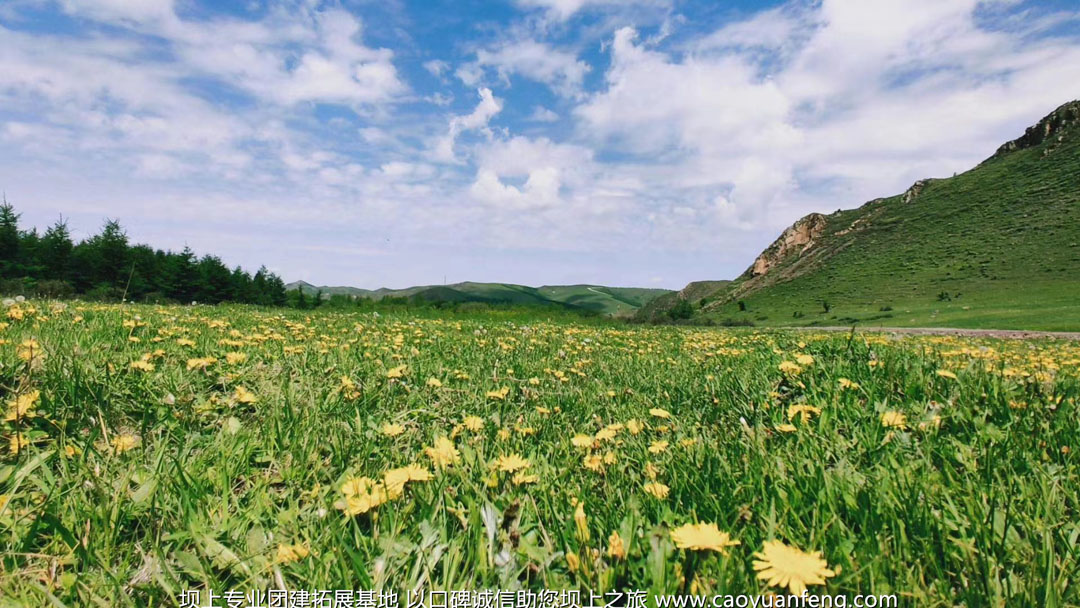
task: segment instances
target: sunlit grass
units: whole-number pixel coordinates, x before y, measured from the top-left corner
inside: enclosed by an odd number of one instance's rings
[[[271,311],[239,307],[134,307],[20,303],[0,334],[0,386],[7,418],[0,425],[0,604],[167,605],[185,588],[414,589],[502,588],[741,592],[782,591],[757,577],[755,557],[772,539],[806,552],[820,551],[831,575],[813,593],[899,593],[906,605],[1070,605],[1080,601],[1075,585],[1078,563],[1077,460],[1080,347],[1077,343],[764,332],[586,325],[524,317],[421,318]],[[677,549],[676,540],[703,548]]]

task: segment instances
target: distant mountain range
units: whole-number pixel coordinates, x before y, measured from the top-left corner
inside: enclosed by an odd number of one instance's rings
[[[637,319],[646,320],[679,316],[770,325],[844,325],[860,322],[873,324],[1080,330],[1080,100],[1058,107],[1016,139],[1003,144],[993,155],[967,172],[947,178],[919,180],[902,194],[870,201],[855,209],[807,215],[788,228],[735,280],[690,283],[684,290],[657,297],[638,310]]]
[[[383,288],[372,290],[343,286],[316,286],[303,281],[296,281],[286,285],[287,290],[294,291],[299,288],[306,295],[315,295],[321,291],[324,297],[339,295],[368,298],[377,300],[386,297],[398,297],[417,298],[427,301],[456,302],[475,302],[500,304],[555,305],[560,307],[583,310],[613,316],[629,316],[653,299],[672,292],[665,289],[610,287],[595,285],[576,285],[532,287],[512,284],[467,282],[444,285],[415,286],[402,289]]]

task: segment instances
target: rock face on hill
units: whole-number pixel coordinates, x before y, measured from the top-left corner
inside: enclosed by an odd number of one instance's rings
[[[1043,155],[1049,155],[1056,148],[1056,144],[1063,142],[1071,130],[1076,129],[1080,122],[1080,101],[1072,101],[1061,106],[1034,125],[1028,128],[1022,136],[1006,143],[999,147],[992,158],[1019,150],[1035,147],[1047,142],[1051,144],[1044,150]]]
[[[789,257],[801,255],[813,246],[816,240],[823,232],[827,223],[826,216],[819,213],[812,213],[802,218],[783,231],[779,238],[757,257],[752,265],[743,276],[749,275],[754,277],[766,274],[771,269]]]

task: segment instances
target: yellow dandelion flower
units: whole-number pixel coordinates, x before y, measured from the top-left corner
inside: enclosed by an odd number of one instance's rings
[[[764,581],[770,586],[787,587],[791,594],[799,596],[810,585],[824,585],[827,578],[834,576],[835,572],[829,568],[820,551],[812,553],[808,553],[774,540],[765,542],[761,551],[754,554],[758,559],[753,562],[753,567],[757,572],[757,578]]]
[[[343,496],[347,497],[368,494],[372,488],[376,483],[373,479],[366,477],[347,478],[339,489]]]
[[[387,471],[384,475],[383,484],[389,499],[395,499],[401,496],[404,490],[405,485],[409,480],[409,472],[403,468],[398,468]]]
[[[652,443],[648,448],[648,452],[654,454],[658,454],[666,451],[669,445],[669,442],[665,440],[657,440]]]
[[[484,419],[478,416],[468,416],[464,419],[463,423],[466,429],[473,432],[478,432],[482,430],[485,424]]]
[[[434,388],[439,388],[443,386],[442,382],[438,378],[430,377],[426,382],[426,386]]]
[[[782,423],[775,426],[777,431],[784,433],[792,433],[797,431],[797,427],[789,423]]]
[[[809,421],[812,416],[820,415],[821,409],[813,406],[802,404],[797,404],[789,407],[787,413],[788,420],[793,420],[797,415],[804,423]]]
[[[585,434],[577,434],[571,438],[571,444],[576,447],[581,448],[587,448],[592,446],[594,440],[593,437]]]
[[[512,477],[512,481],[514,485],[522,485],[535,483],[539,480],[539,476],[535,474],[528,474],[521,470]]]
[[[407,365],[401,365],[389,369],[386,373],[386,377],[389,379],[396,379],[400,378],[404,376],[407,370]]]
[[[906,428],[907,420],[905,413],[894,411],[886,411],[881,416],[880,420],[882,425],[887,428]]]
[[[486,397],[497,400],[505,400],[508,395],[510,391],[510,387],[506,386],[499,389],[486,392]]]
[[[568,568],[571,573],[575,572],[579,569],[580,565],[580,560],[576,553],[572,552],[567,552],[565,556]]]
[[[295,562],[307,557],[310,553],[308,548],[301,544],[279,544],[276,554],[275,561],[281,564]]]
[[[409,481],[430,481],[433,477],[430,471],[421,465],[413,463],[403,467],[409,473]]]
[[[32,363],[40,361],[44,358],[45,352],[37,340],[33,339],[28,339],[21,342],[16,348],[16,355],[20,360]]]
[[[574,521],[577,534],[578,540],[584,543],[589,541],[590,537],[587,518],[584,508],[584,502],[578,502],[574,514]]]
[[[341,510],[348,516],[354,516],[366,513],[386,502],[388,498],[385,488],[380,484],[366,477],[346,479],[340,490],[343,498],[334,503],[335,507]]]
[[[32,390],[16,397],[15,399],[8,401],[8,411],[4,418],[5,421],[12,421],[23,418],[27,418],[35,416],[33,410],[36,406],[40,398],[40,390]]]
[[[23,434],[17,433],[12,435],[9,441],[9,450],[12,455],[18,455],[20,451],[30,445],[30,440]]]
[[[113,438],[111,445],[114,453],[119,454],[133,449],[139,445],[140,441],[138,436],[131,434],[122,434]]]
[[[425,468],[415,464],[411,464],[406,466],[387,471],[384,475],[383,486],[389,499],[394,499],[400,497],[407,482],[426,481],[431,479],[431,473]]]
[[[737,545],[741,542],[731,539],[727,532],[721,532],[715,523],[699,523],[697,524],[685,524],[670,532],[671,539],[678,548],[703,551],[708,550],[726,553],[728,547]]]
[[[644,492],[660,500],[666,499],[671,489],[665,484],[658,482],[645,483],[643,487]]]
[[[660,408],[652,408],[648,411],[652,416],[664,419],[668,419],[672,416],[667,410]]]
[[[807,354],[798,354],[796,357],[797,364],[804,367],[812,365],[814,363],[814,359],[811,355]]]
[[[632,435],[636,435],[640,433],[644,428],[643,424],[640,420],[636,419],[632,419],[626,422],[626,426],[629,431]]]
[[[236,386],[233,397],[237,403],[246,404],[254,404],[258,399],[255,394],[245,387],[243,386]]]
[[[778,369],[783,373],[789,375],[797,375],[802,372],[802,368],[794,362],[785,360],[779,364]]]
[[[652,462],[646,463],[645,472],[645,476],[654,481],[658,475],[660,471]]]
[[[228,352],[225,356],[227,364],[232,365],[236,365],[244,362],[248,359],[248,355],[246,353],[238,352]]]
[[[936,370],[936,375],[940,377],[956,380],[958,379],[957,375],[951,371],[942,369]]]
[[[626,551],[625,544],[622,538],[619,536],[618,531],[613,531],[608,539],[608,544],[607,555],[614,559],[623,559],[626,555]]]
[[[136,361],[132,361],[129,365],[130,368],[134,370],[146,372],[152,372],[157,368],[154,364],[146,360],[141,359]]]
[[[426,448],[425,452],[437,469],[445,468],[453,465],[458,462],[460,458],[460,454],[454,445],[453,441],[446,437],[439,437],[435,442],[433,447]]]
[[[396,437],[404,433],[406,429],[403,425],[396,423],[384,423],[380,430],[382,434],[388,437]]]
[[[521,458],[517,453],[500,456],[495,463],[495,467],[502,472],[513,473],[526,468],[530,467],[530,462],[526,459]]]
[[[200,370],[205,369],[217,362],[217,359],[210,357],[204,357],[202,358],[192,358],[187,360],[186,366],[189,371],[194,370]]]
[[[846,378],[842,377],[838,379],[838,384],[841,390],[849,389],[850,390],[858,390],[862,387],[858,384]]]
[[[600,472],[603,471],[603,458],[598,454],[595,454],[586,456],[583,463],[586,469],[596,472]]]
[[[595,437],[596,441],[606,441],[613,440],[616,435],[616,431],[609,428],[604,428],[597,433]]]

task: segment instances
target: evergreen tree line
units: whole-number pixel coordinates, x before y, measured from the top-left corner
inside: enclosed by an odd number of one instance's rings
[[[89,299],[117,301],[125,298],[129,301],[204,303],[237,302],[280,307],[287,303],[286,289],[282,280],[264,267],[252,274],[239,267],[230,270],[218,257],[212,255],[196,256],[187,246],[179,253],[155,249],[145,244],[131,244],[118,220],[107,220],[99,233],[77,243],[72,241],[66,222],[59,220],[40,235],[35,227],[24,231],[19,226],[20,214],[5,200],[0,206],[0,292],[4,295],[29,295],[58,298],[80,295]]]

